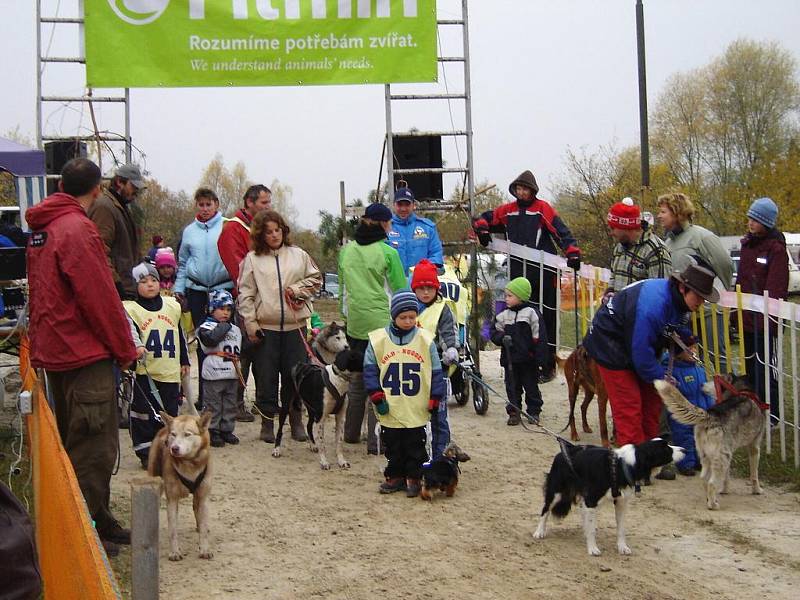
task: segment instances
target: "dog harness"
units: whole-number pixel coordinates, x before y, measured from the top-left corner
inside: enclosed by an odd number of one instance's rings
[[[756,393],[748,390],[738,390],[721,376],[719,375],[715,375],[714,380],[716,399],[716,405],[722,402],[723,391],[727,391],[736,396],[742,396],[750,399],[763,411],[769,410],[770,406],[761,400]]]
[[[339,413],[344,403],[347,393],[341,394],[331,381],[329,373],[327,369],[322,369],[322,377],[325,387],[329,392],[335,401],[331,414],[336,415]],[[338,371],[337,367],[333,364],[332,369],[336,375],[344,378],[341,372]]]
[[[615,499],[621,495],[620,487],[617,481],[617,466],[619,462],[619,458],[614,450],[608,450],[609,457],[611,480],[611,489],[612,497]],[[628,485],[631,486],[635,485],[632,472],[629,465],[623,461],[621,465],[623,474]]]
[[[207,466],[203,470],[194,481],[189,480],[180,473],[176,467],[175,472],[178,478],[184,486],[188,489],[190,493],[194,494],[198,488],[202,483],[205,477],[207,470]]]

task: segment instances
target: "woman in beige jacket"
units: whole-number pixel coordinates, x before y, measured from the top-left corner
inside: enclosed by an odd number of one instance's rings
[[[282,216],[274,211],[266,210],[258,213],[252,222],[250,232],[252,249],[245,257],[241,266],[238,284],[238,310],[244,326],[244,335],[257,346],[253,354],[252,368],[258,382],[256,404],[263,416],[260,439],[268,443],[274,443],[274,417],[278,411],[278,394],[279,376],[281,381],[281,404],[292,401],[291,367],[296,364],[306,362],[307,356],[304,340],[306,335],[306,321],[312,312],[311,299],[321,286],[322,280],[320,272],[313,260],[303,249],[292,245],[289,235],[290,230]],[[306,440],[298,410],[290,411],[292,438],[299,441]]]

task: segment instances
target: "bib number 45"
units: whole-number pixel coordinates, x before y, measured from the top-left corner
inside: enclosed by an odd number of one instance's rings
[[[387,367],[382,380],[382,387],[392,396],[415,396],[420,392],[421,386],[421,365],[418,363],[392,363]]]

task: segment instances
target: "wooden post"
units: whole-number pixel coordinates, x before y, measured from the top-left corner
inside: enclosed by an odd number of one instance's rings
[[[146,476],[134,479],[131,483],[131,551],[132,561],[131,576],[132,600],[157,600],[159,596],[159,509],[161,490],[161,479]]]
[[[340,180],[340,205],[341,215],[343,223],[346,223],[347,219],[346,203],[345,186],[345,182]],[[346,231],[346,227],[343,227],[342,238],[342,246],[348,242]]]

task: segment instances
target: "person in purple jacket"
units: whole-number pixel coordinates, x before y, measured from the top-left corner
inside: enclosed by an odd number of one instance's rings
[[[784,235],[776,228],[778,208],[771,198],[759,198],[752,203],[747,213],[748,221],[748,233],[742,238],[740,259],[736,283],[741,286],[742,292],[761,295],[766,291],[771,298],[783,299],[787,298],[789,276],[787,251]],[[745,345],[747,375],[760,398],[766,400],[766,388],[764,344],[765,330],[761,313],[744,312],[742,335]],[[770,411],[773,418],[778,419],[778,370],[776,349],[777,345],[777,324],[771,321],[768,334],[769,364]]]

